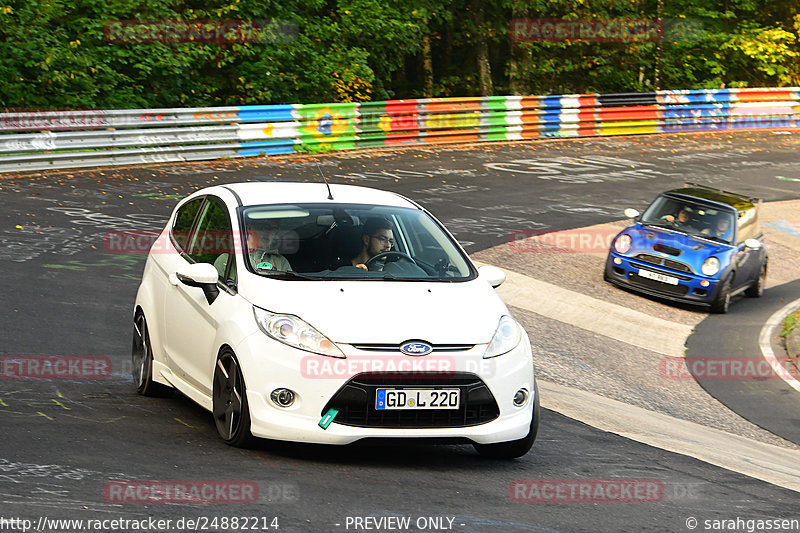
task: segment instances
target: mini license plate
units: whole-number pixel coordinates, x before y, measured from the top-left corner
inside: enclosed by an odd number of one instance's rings
[[[678,285],[679,279],[669,276],[647,270],[643,269],[638,270],[638,275],[641,277],[650,279],[664,283],[672,285]]]
[[[460,389],[378,389],[376,395],[376,410],[450,409],[458,409],[460,405]]]

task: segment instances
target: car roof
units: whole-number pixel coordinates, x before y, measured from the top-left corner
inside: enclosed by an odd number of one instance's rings
[[[244,206],[268,204],[306,203],[330,203],[328,189],[324,183],[274,182],[246,182],[221,185],[198,191],[198,194],[219,193],[219,189],[225,189],[234,192]],[[416,204],[395,193],[364,187],[348,185],[330,184],[330,191],[336,204],[359,204],[414,208],[419,208]]]
[[[700,185],[693,185],[664,192],[665,194],[681,196],[693,199],[698,199],[729,206],[738,211],[744,211],[750,209],[756,208],[758,204],[758,199],[749,197],[735,193],[720,190]]]

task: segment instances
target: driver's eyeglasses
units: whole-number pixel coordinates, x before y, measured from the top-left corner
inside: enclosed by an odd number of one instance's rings
[[[387,242],[389,246],[394,246],[395,242],[395,240],[381,235],[374,235],[370,237],[377,239],[383,244],[387,244]]]

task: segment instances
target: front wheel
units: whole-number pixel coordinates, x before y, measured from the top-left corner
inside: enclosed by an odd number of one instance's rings
[[[481,456],[494,459],[513,459],[521,457],[528,453],[534,443],[538,430],[540,415],[540,407],[538,386],[534,382],[534,399],[532,413],[532,418],[528,434],[524,437],[520,439],[512,441],[489,444],[480,444],[474,443],[473,445],[476,450]]]
[[[217,360],[214,374],[212,396],[213,405],[212,410],[218,434],[228,444],[238,447],[245,447],[251,442],[249,405],[247,401],[245,385],[239,364],[234,354],[229,350],[224,350]]]
[[[765,261],[760,270],[758,276],[751,286],[745,291],[746,296],[751,297],[757,298],[762,296],[764,291],[767,272],[767,262]]]
[[[728,312],[731,296],[731,280],[733,277],[733,272],[722,281],[717,295],[711,307],[712,312],[720,314],[724,314]]]

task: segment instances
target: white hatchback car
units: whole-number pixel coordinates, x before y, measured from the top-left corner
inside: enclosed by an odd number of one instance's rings
[[[221,438],[232,445],[244,446],[253,436],[298,442],[344,444],[367,438],[409,438],[472,443],[482,455],[507,458],[525,455],[535,440],[539,419],[539,399],[530,344],[524,329],[514,320],[494,289],[506,278],[501,270],[487,266],[476,269],[458,243],[428,211],[398,194],[354,186],[275,182],[222,185],[199,190],[178,203],[166,226],[150,250],[134,307],[133,370],[139,394],[154,395],[174,388],[212,412]]]

